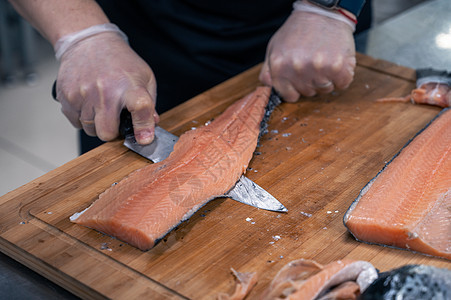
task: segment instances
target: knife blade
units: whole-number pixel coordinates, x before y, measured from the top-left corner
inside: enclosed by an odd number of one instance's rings
[[[148,145],[141,145],[137,143],[133,133],[133,127],[130,113],[126,109],[121,112],[120,134],[125,137],[124,142],[124,146],[142,156],[156,163],[161,161],[168,157],[178,139],[178,137],[158,126],[155,127],[155,137],[153,142]],[[287,208],[274,197],[261,187],[243,175],[232,189],[223,196],[257,208],[279,212],[288,212]]]

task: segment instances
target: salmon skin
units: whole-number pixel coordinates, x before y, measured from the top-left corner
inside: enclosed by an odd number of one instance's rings
[[[262,124],[271,91],[270,87],[258,87],[255,91],[230,106],[227,110],[208,125],[187,132],[181,135],[174,147],[174,151],[164,161],[149,165],[136,171],[109,188],[87,209],[72,216],[71,221],[94,229],[117,238],[142,250],[149,250],[160,239],[180,223],[188,218],[209,201],[228,192],[235,184],[246,169],[256,147],[261,128],[266,126]]]
[[[424,265],[406,265],[399,268],[391,270],[387,272],[380,273],[378,278],[369,286],[358,300],[379,300],[402,299],[451,299],[451,270],[444,268],[440,268]]]
[[[344,217],[344,224],[357,240],[370,243],[406,249],[428,255],[451,259],[451,108],[444,110],[410,141],[362,190],[347,211]]]

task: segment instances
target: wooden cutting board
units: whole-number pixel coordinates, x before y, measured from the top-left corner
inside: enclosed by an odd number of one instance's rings
[[[362,187],[422,128],[441,110],[436,107],[399,103],[375,103],[375,98],[406,95],[414,86],[415,72],[409,69],[359,54],[354,83],[346,91],[305,99],[293,104],[285,103],[276,108],[269,124],[269,133],[264,136],[246,175],[271,193],[289,209],[288,213],[277,213],[256,209],[225,198],[212,201],[201,209],[188,221],[182,224],[150,251],[143,252],[120,241],[70,222],[69,216],[86,208],[107,188],[131,172],[150,163],[122,146],[121,141],[108,143],[60,167],[0,198],[0,250],[46,277],[83,298],[157,299],[202,298],[212,299],[219,292],[232,292],[235,282],[229,268],[242,272],[259,272],[259,282],[250,295],[251,299],[258,298],[281,267],[292,260],[302,258],[313,259],[323,264],[345,258],[367,260],[383,271],[406,264],[415,263],[451,268],[449,261],[410,252],[357,242],[346,230],[342,222],[343,215]],[[161,126],[178,135],[191,128],[200,126],[220,113],[231,103],[252,91],[258,84],[259,65],[161,115]]]

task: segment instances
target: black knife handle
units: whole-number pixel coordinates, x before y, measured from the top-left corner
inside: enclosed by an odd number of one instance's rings
[[[52,86],[52,96],[54,100],[58,101],[57,97],[55,96],[57,96],[56,89],[56,85],[57,81],[55,80]]]
[[[133,126],[131,114],[127,109],[124,109],[121,111],[120,118],[119,132],[122,137],[124,137],[129,135],[133,135],[134,131],[133,130]]]

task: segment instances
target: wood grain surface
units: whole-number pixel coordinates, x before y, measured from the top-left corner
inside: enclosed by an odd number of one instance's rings
[[[278,213],[261,210],[224,198],[213,200],[168,235],[152,250],[143,252],[118,240],[70,222],[69,216],[86,208],[108,187],[133,171],[151,163],[126,149],[119,140],[105,144],[86,154],[5,195],[0,198],[0,250],[72,292],[84,298],[150,299],[213,299],[218,292],[232,292],[235,282],[229,268],[242,272],[258,272],[259,280],[248,299],[258,299],[279,269],[291,260],[302,258],[313,259],[323,264],[344,258],[366,260],[382,271],[413,263],[451,268],[451,262],[416,253],[357,242],[346,230],[342,222],[343,215],[363,186],[422,128],[441,110],[436,107],[399,103],[375,103],[376,98],[391,96],[404,96],[414,87],[415,75],[413,70],[359,54],[354,83],[345,91],[303,99],[296,103],[284,103],[276,108],[269,123],[269,133],[263,137],[246,175],[268,191],[288,208],[289,213]],[[258,84],[259,65],[161,115],[161,126],[178,135],[215,117],[234,101],[254,90]]]

